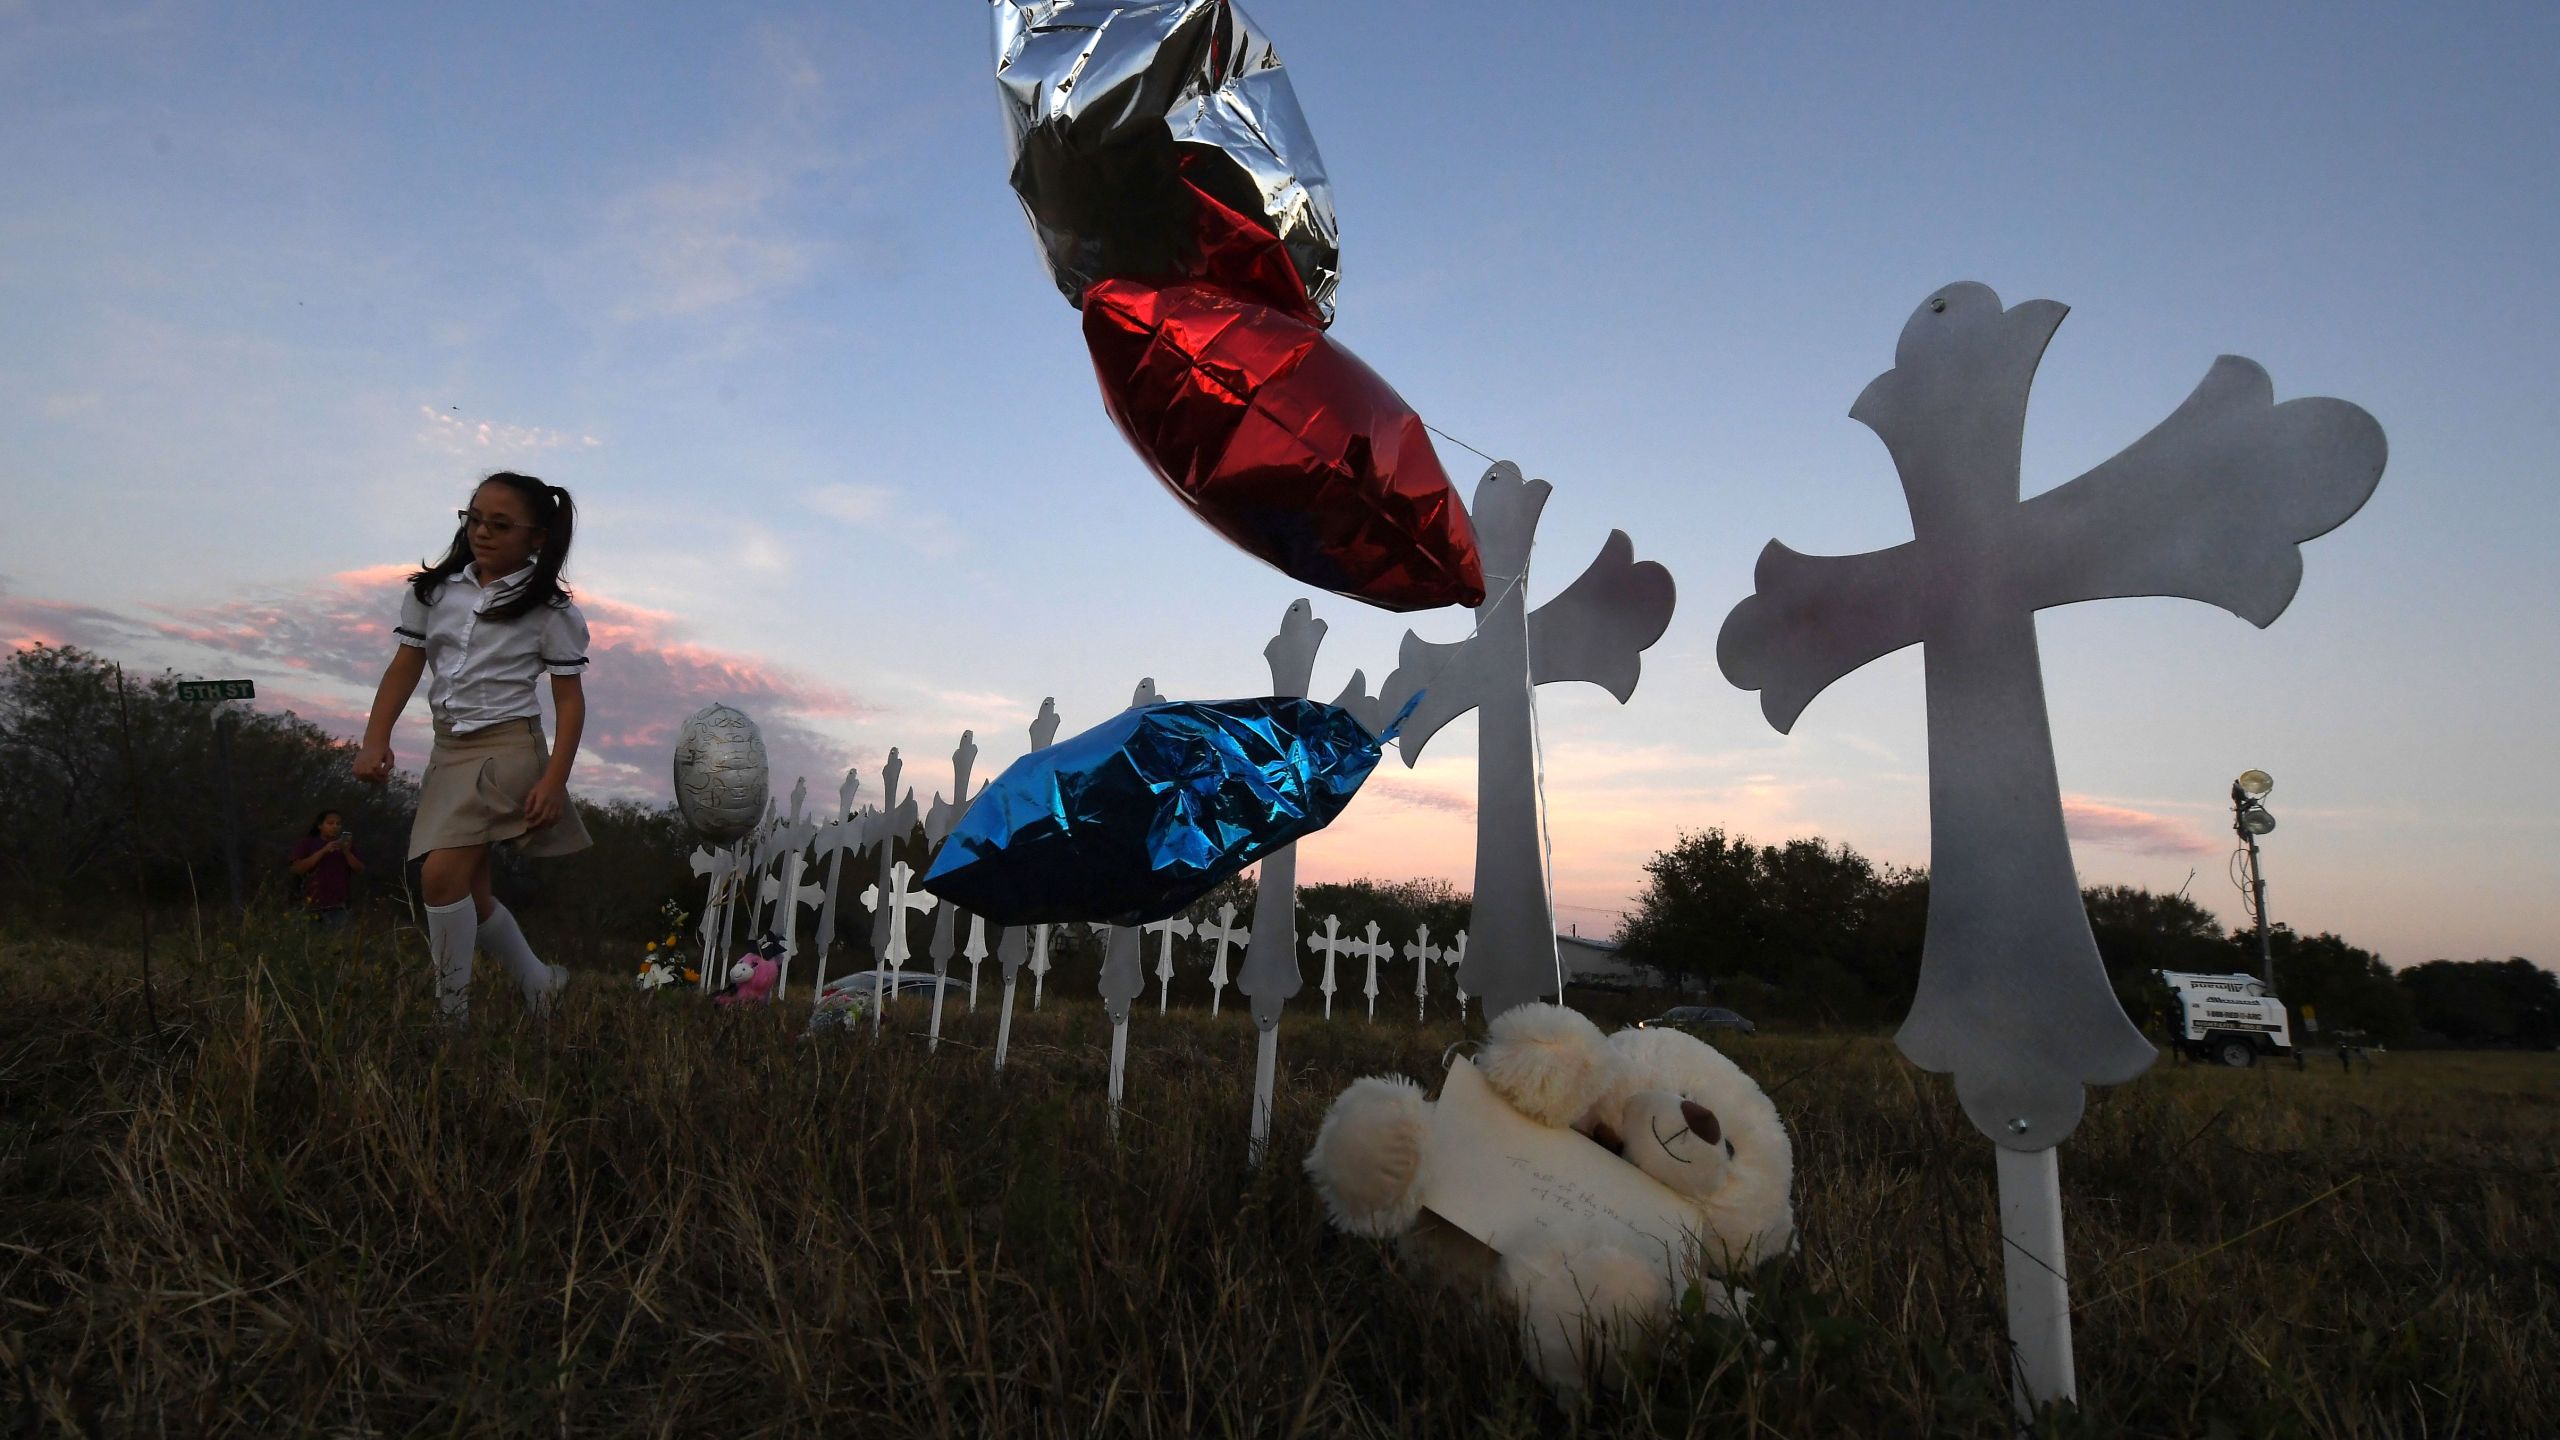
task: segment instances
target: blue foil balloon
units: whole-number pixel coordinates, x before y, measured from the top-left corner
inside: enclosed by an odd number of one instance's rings
[[[1003,925],[1089,921],[1140,925],[1177,913],[1229,875],[1333,821],[1368,777],[1404,716],[1375,737],[1346,709],[1301,698],[1273,697],[1210,702],[1173,702],[1131,709],[1084,733],[1018,760],[976,798],[942,846],[923,884],[941,898]]]

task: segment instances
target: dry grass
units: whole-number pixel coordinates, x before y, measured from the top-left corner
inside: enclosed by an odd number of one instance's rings
[[[1700,1321],[1634,1389],[1566,1415],[1529,1381],[1498,1324],[1451,1309],[1372,1246],[1330,1234],[1296,1165],[1331,1094],[1363,1071],[1428,1074],[1455,1027],[1291,1021],[1275,1165],[1249,1167],[1244,1134],[1253,1035],[1242,1015],[1138,1015],[1127,1116],[1116,1144],[1102,1114],[1107,1028],[1093,1006],[1058,1002],[1017,1022],[1011,1073],[990,1079],[991,1006],[953,1019],[939,1055],[909,1035],[796,1043],[780,1025],[587,977],[547,1029],[488,984],[471,1034],[451,1038],[430,1023],[420,958],[379,941],[337,959],[275,934],[164,971],[156,1042],[127,967],[76,949],[9,943],[0,967],[0,1430],[92,1434],[1097,1434],[2006,1434],[1990,1157],[1945,1093],[1874,1037],[1775,1036],[1728,1047],[1774,1091],[1798,1141],[1802,1258],[1762,1274],[1752,1335]],[[2067,1434],[2528,1435],[2560,1407],[2560,1062],[2549,1056],[2388,1056],[2373,1073],[2173,1070],[2098,1097],[2065,1157],[2085,1412],[2048,1421]]]

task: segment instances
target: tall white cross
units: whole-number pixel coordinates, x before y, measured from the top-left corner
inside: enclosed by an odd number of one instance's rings
[[[937,793],[933,799],[926,824],[927,841],[936,854],[968,807],[969,783],[978,751],[974,741],[974,732],[965,730],[953,755],[955,799],[947,802]],[[956,951],[957,906],[945,903],[939,906],[929,950],[935,976],[928,1033],[928,1052],[938,1048],[944,1002],[944,980]]]
[[[1427,923],[1420,926],[1417,938],[1406,943],[1402,949],[1404,957],[1416,963],[1416,982],[1417,1022],[1427,1019],[1427,980],[1430,967],[1442,957],[1442,949],[1430,943],[1430,927]]]
[[[1019,972],[1027,961],[1034,963],[1035,1011],[1038,1003],[1040,980],[1047,970],[1048,924],[1031,927],[1006,927],[998,937],[996,952],[1002,969],[1003,985],[999,1025],[993,1060],[994,1071],[1000,1075],[1006,1062]],[[1033,753],[1050,747],[1060,723],[1053,697],[1046,697],[1029,729]],[[975,968],[972,964],[972,1002],[974,1008]]]
[[[781,877],[765,876],[762,888],[766,898],[774,903],[773,920],[783,952],[776,986],[768,995],[769,1003],[781,1001],[787,989],[790,965],[797,948],[797,928],[801,911],[817,908],[826,897],[822,886],[801,881],[805,871],[806,849],[793,849],[784,854]],[[805,821],[794,829],[794,834],[806,833],[814,840],[818,827]]]
[[[1160,1015],[1166,1013],[1169,1003],[1169,987],[1174,974],[1173,943],[1177,937],[1187,937],[1193,933],[1194,927],[1187,919],[1177,916],[1139,926],[1141,932],[1160,935],[1158,960],[1155,972],[1160,982]]]
[[[1035,1012],[1040,1008],[1046,975],[1051,967],[1050,947],[1052,928],[1048,923],[1033,927],[1032,952],[1025,966],[1034,978],[1034,995],[1032,1007]]]
[[[1381,961],[1394,955],[1394,944],[1380,939],[1380,924],[1373,919],[1368,924],[1364,939],[1345,942],[1342,948],[1346,954],[1366,959],[1366,973],[1363,989],[1368,1001],[1368,1019],[1374,1024],[1376,1003],[1379,992],[1379,968]]]
[[[1088,928],[1105,939],[1105,955],[1098,987],[1113,1027],[1109,1076],[1109,1118],[1112,1132],[1116,1137],[1124,1085],[1130,1004],[1144,989],[1142,938],[1137,928],[1124,925],[1093,925]]]
[[[823,995],[829,959],[837,940],[839,908],[844,854],[849,850],[859,852],[863,828],[854,806],[860,783],[857,770],[849,768],[839,792],[839,809],[837,817],[821,828],[812,852],[827,857],[824,897],[815,949],[817,968],[812,998]]]
[[[889,868],[889,889],[868,886],[861,899],[885,925],[886,940],[880,958],[892,976],[900,972],[911,953],[906,939],[905,910],[929,914],[938,901],[930,893],[911,889],[915,873],[905,861],[897,861]],[[884,978],[876,965],[874,1005],[875,1034],[880,1029],[886,996]]]
[[[875,889],[887,892],[898,845],[907,839],[918,823],[918,812],[912,787],[901,798],[898,783],[904,766],[897,746],[890,748],[883,764],[882,808],[868,816],[863,848],[877,850]],[[894,918],[888,911],[874,914],[870,944],[876,969],[885,960]]]
[[[1490,592],[1469,638],[1453,644],[1430,644],[1409,630],[1381,698],[1394,705],[1420,690],[1421,702],[1400,733],[1401,754],[1410,766],[1441,727],[1472,709],[1478,716],[1477,852],[1470,928],[1488,936],[1467,961],[1466,982],[1485,999],[1488,1018],[1562,989],[1549,878],[1546,865],[1534,693],[1538,685],[1580,680],[1600,684],[1624,704],[1638,683],[1642,653],[1665,632],[1675,605],[1673,578],[1660,563],[1634,561],[1631,540],[1614,530],[1584,574],[1533,613],[1524,599],[1534,533],[1551,488],[1544,480],[1526,480],[1511,462],[1496,462],[1479,481],[1472,511]]]
[[[1249,1155],[1259,1165],[1266,1152],[1276,1092],[1279,1027],[1286,1003],[1300,991],[1303,983],[1296,917],[1295,843],[1265,855],[1258,867],[1249,938],[1238,986],[1247,998],[1257,1031],[1254,1097],[1252,1104]],[[1263,650],[1273,696],[1304,698],[1310,694],[1315,659],[1328,627],[1313,615],[1311,601],[1302,598],[1287,605],[1278,630]],[[1365,680],[1355,674],[1352,688],[1365,692]]]
[[[1212,1016],[1218,1015],[1223,990],[1229,982],[1228,953],[1232,944],[1250,937],[1250,928],[1238,928],[1234,923],[1237,912],[1233,903],[1222,903],[1214,921],[1204,920],[1197,925],[1196,937],[1213,945],[1210,979],[1212,986]]]
[[[970,916],[969,934],[961,952],[969,963],[968,1009],[973,1015],[982,962],[992,953],[987,942],[987,927],[984,917],[973,912]]]
[[[1907,500],[1914,540],[1866,555],[1805,557],[1773,541],[1758,559],[1754,592],[1729,614],[1718,641],[1719,666],[1736,686],[1760,691],[1765,717],[1783,732],[1828,684],[1886,653],[1922,645],[1931,798],[1930,892],[1921,976],[1897,1045],[1922,1069],[1951,1074],[1966,1115],[1996,1146],[2010,1326],[2022,1409],[2076,1395],[2056,1149],[2082,1118],[2086,1085],[2120,1082],[2146,1071],[2157,1055],[2117,1002],[2088,924],[2067,834],[2042,680],[2036,611],[2075,602],[2129,596],[2185,597],[2220,606],[2263,628],[2287,609],[2302,579],[2301,544],[2347,521],[2376,488],[2388,453],[2381,427],[2359,407],[2322,397],[2275,403],[2270,376],[2253,362],[2225,355],[2181,405],[2149,433],[2078,479],[2021,501],[2022,432],[2034,373],[2066,307],[2041,299],[2006,308],[1988,287],[1963,282],[1934,293],[1905,322],[1890,370],[1871,383],[1849,412],[1885,442]]]
[[[804,857],[807,846],[815,835],[815,825],[803,820],[807,794],[806,777],[798,777],[790,795],[787,819],[769,829],[759,850],[756,871],[759,878],[751,899],[756,903],[756,927],[790,944],[788,911],[776,908],[786,884],[795,891],[799,883],[796,863]],[[778,861],[788,874],[780,877],[774,872]]]
[[[689,858],[689,867],[696,876],[709,878],[698,928],[701,956],[699,968],[701,990],[708,991],[715,962],[725,966],[725,958],[718,955],[725,933],[725,916],[738,860],[733,846],[698,848]]]
[[[1324,997],[1324,1015],[1329,1021],[1333,996],[1336,990],[1336,955],[1348,951],[1355,942],[1339,934],[1337,917],[1329,915],[1324,918],[1324,928],[1321,934],[1310,934],[1306,940],[1306,948],[1323,956],[1323,970],[1318,988]]]
[[[1467,931],[1461,930],[1454,935],[1450,945],[1443,950],[1441,959],[1453,970],[1453,978],[1463,971],[1463,965],[1468,939]],[[1455,984],[1456,1005],[1459,1022],[1464,1025],[1468,995],[1461,981]]]

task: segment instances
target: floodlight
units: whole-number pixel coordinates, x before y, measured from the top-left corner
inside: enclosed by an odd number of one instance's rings
[[[2271,792],[2273,785],[2272,777],[2264,770],[2250,769],[2243,772],[2234,782],[2234,789],[2252,798],[2261,798]]]
[[[2276,828],[2276,821],[2270,812],[2259,806],[2252,805],[2241,814],[2240,823],[2251,835],[2266,835]]]

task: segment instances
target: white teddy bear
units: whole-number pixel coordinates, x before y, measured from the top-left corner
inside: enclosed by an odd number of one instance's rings
[[[1674,1193],[1695,1216],[1681,1223],[1698,1238],[1697,1274],[1730,1277],[1787,1250],[1793,1236],[1791,1144],[1773,1105],[1754,1080],[1708,1044],[1675,1030],[1634,1027],[1606,1037],[1582,1014],[1550,1003],[1515,1007],[1494,1020],[1477,1064],[1491,1092],[1537,1125],[1572,1130]],[[1535,1371],[1560,1390],[1577,1389],[1585,1372],[1646,1339],[1674,1316],[1681,1297],[1660,1261],[1631,1249],[1624,1230],[1552,1225],[1500,1255],[1424,1207],[1434,1108],[1419,1085],[1401,1076],[1357,1080],[1332,1105],[1305,1164],[1337,1227],[1356,1235],[1399,1239],[1406,1253],[1455,1282],[1481,1285],[1509,1302],[1522,1322],[1524,1348]],[[1740,1301],[1720,1284],[1707,1280],[1708,1302],[1736,1313]]]

